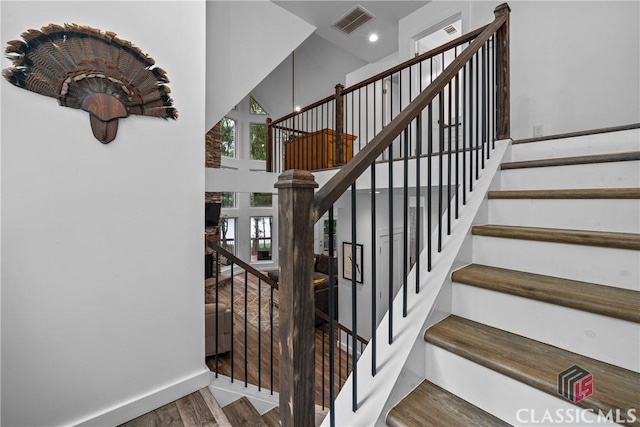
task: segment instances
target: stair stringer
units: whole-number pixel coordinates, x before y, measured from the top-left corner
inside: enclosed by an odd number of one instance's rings
[[[209,388],[219,404],[223,407],[232,402],[243,397],[247,397],[252,404],[261,415],[279,405],[279,394],[275,392],[271,393],[268,389],[262,388],[260,391],[257,386],[250,384],[245,385],[243,381],[236,380],[232,382],[230,377],[220,375],[216,378],[216,374],[212,372]]]
[[[451,235],[443,237],[442,252],[432,251],[432,271],[426,274],[427,253],[424,249],[420,256],[421,275],[420,280],[420,293],[416,294],[414,286],[408,285],[408,313],[406,319],[396,313],[402,313],[402,292],[393,299],[394,317],[393,321],[394,339],[392,345],[388,343],[388,311],[376,331],[376,356],[378,371],[374,377],[371,371],[372,347],[368,345],[358,360],[357,411],[352,410],[353,375],[349,376],[335,402],[335,419],[337,425],[362,426],[384,425],[387,412],[405,395],[425,379],[423,334],[426,327],[451,314],[451,272],[460,266],[460,257],[466,258],[470,256],[469,247],[471,228],[478,220],[478,215],[487,215],[486,203],[488,190],[499,189],[499,165],[510,156],[511,139],[495,142],[495,147],[478,180],[474,184],[474,192],[467,194],[467,204],[460,207],[458,220],[452,219]],[[407,284],[415,283],[415,267],[407,276]],[[330,426],[328,415],[321,425]],[[437,242],[437,230],[431,234]]]

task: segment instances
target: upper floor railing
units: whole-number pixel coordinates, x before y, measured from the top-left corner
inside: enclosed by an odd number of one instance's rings
[[[365,146],[404,109],[453,62],[470,43],[488,27],[484,26],[360,82],[346,88],[341,84],[336,85],[334,94],[275,120],[267,119],[267,171],[279,173],[289,169],[319,170],[338,167],[346,163]],[[396,159],[403,157],[405,147],[396,139],[390,153],[382,152],[379,160]],[[444,117],[445,126],[456,126],[461,118],[455,115]],[[407,148],[410,156],[414,156],[417,150],[414,140],[410,140]],[[504,116],[500,122],[508,127],[508,117]],[[450,145],[445,134],[445,150]]]
[[[313,396],[314,360],[308,355],[314,351],[313,289],[305,285],[311,281],[315,222],[328,215],[329,257],[339,252],[343,270],[350,270],[346,285],[350,294],[350,308],[347,323],[355,339],[363,319],[357,312],[364,307],[369,309],[372,335],[366,351],[371,351],[371,375],[378,374],[376,350],[379,304],[378,295],[387,295],[383,311],[387,312],[389,345],[394,341],[394,316],[407,316],[408,272],[415,271],[415,294],[420,292],[421,276],[430,273],[432,253],[441,251],[454,223],[491,155],[496,140],[509,138],[509,6],[504,3],[496,8],[494,22],[442,47],[347,89],[337,88],[336,95],[271,123],[269,142],[275,156],[271,158],[273,170],[284,170],[278,180],[280,261],[280,421],[283,426],[313,425]],[[282,168],[282,154],[286,164],[292,152],[282,146],[288,143],[325,145],[332,130],[335,148],[307,153],[299,148],[291,148],[299,160],[319,155],[328,160],[342,159],[345,163],[327,183],[316,192],[317,184],[308,170]],[[382,114],[369,96],[380,90],[386,78],[391,82],[384,90],[397,92],[397,97],[390,96],[386,105],[388,115]],[[340,240],[352,243],[347,254],[336,248],[333,228],[335,203],[342,207],[338,229]],[[358,410],[358,367],[355,357],[351,357],[352,411]],[[360,141],[350,161],[344,153],[346,133]],[[363,279],[371,289],[370,300],[358,300],[358,285]],[[402,313],[394,313],[392,301],[402,294]],[[335,309],[329,305],[329,330],[335,330]],[[333,394],[330,398],[330,424],[336,425]],[[360,252],[357,242],[367,241],[367,252]],[[386,229],[390,237],[383,243],[379,229]],[[370,269],[358,274],[365,258]],[[330,366],[329,380],[333,382],[335,366]],[[329,285],[331,301],[335,286]],[[442,67],[433,65],[439,56]],[[401,237],[394,243],[397,228]],[[320,131],[322,143],[316,142]]]

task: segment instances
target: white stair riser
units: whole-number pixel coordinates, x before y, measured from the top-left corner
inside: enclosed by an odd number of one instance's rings
[[[634,233],[640,233],[640,200],[622,199],[609,200],[604,199],[489,199],[489,224],[504,225],[599,231]]]
[[[543,167],[501,170],[501,186],[503,190],[521,190],[591,188],[613,188],[636,187],[640,186],[640,161],[626,161],[622,162],[613,162],[578,165]]]
[[[474,263],[546,275],[628,289],[640,290],[640,251],[589,246],[501,238],[482,236],[474,236],[473,243],[473,259]]]
[[[501,419],[515,426],[528,425],[550,425],[530,422],[542,419],[547,410],[553,415],[558,411],[567,411],[574,415],[579,408],[560,396],[556,397],[552,395],[541,391],[433,345],[426,343],[426,379]],[[616,425],[607,423],[603,420],[596,424],[596,415],[589,412],[580,413],[584,418],[572,423],[555,423],[551,425],[581,426],[594,424],[598,425]]]
[[[640,372],[640,325],[636,323],[557,305],[458,283],[453,283],[453,314],[490,326],[523,336],[634,371]]]
[[[528,143],[516,144],[512,146],[511,156],[512,161],[519,161],[540,159],[615,153],[625,152],[640,151],[640,128],[631,130],[592,135],[581,137],[566,138]]]

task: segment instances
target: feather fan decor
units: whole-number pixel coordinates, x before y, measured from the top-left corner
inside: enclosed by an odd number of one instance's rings
[[[166,72],[155,65],[155,61],[130,42],[117,38],[115,33],[73,24],[58,25],[50,24],[38,30],[31,29],[21,34],[22,40],[9,41],[5,53],[14,66],[3,70],[3,76],[14,85],[58,100],[59,105],[84,110],[90,114],[90,122],[94,136],[105,145],[116,137],[118,120],[131,114],[176,119],[177,111],[172,105]]]

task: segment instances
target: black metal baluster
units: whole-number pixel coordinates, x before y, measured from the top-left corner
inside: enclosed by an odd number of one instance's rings
[[[413,80],[412,79],[412,70],[413,66],[410,66],[409,69],[409,100],[408,98],[409,104],[412,100],[412,84]],[[409,152],[411,152],[413,147],[412,146],[413,141],[411,132],[410,134],[409,147]]]
[[[466,71],[467,67],[467,63],[462,69],[462,202],[463,206],[466,205],[466,155],[467,157],[466,148],[466,136],[468,128],[467,121],[467,106],[466,97],[467,93],[466,89],[467,85],[467,75]]]
[[[325,332],[326,324],[323,323],[321,327],[322,333],[322,374],[323,372],[322,379],[322,407],[324,410],[325,406],[325,398],[326,378],[326,374],[325,376],[326,371],[325,352],[326,352],[325,347]],[[328,285],[331,286],[331,284]]]
[[[376,252],[377,250],[376,239],[376,164],[374,161],[371,166],[371,237],[372,243],[371,247],[372,269],[371,279],[372,289],[372,310],[371,324],[372,336],[370,342],[372,349],[372,363],[371,368],[372,376],[375,376],[377,372],[376,355],[377,329],[377,275],[375,270],[376,262]]]
[[[215,308],[216,324],[216,328],[218,328],[217,321],[219,317],[219,283],[220,261],[220,254],[216,250],[216,269],[215,288],[216,299]],[[216,329],[215,352],[215,378],[218,378],[219,370],[219,335],[220,335]]]
[[[247,317],[248,309],[248,273],[245,269],[244,276],[245,283],[244,290],[244,326],[244,364],[245,384],[246,388],[248,384],[248,347],[247,343],[248,315]]]
[[[481,163],[484,170],[485,164],[485,145],[487,141],[486,133],[487,131],[487,112],[488,108],[487,103],[487,95],[486,78],[487,74],[486,65],[486,42],[482,47],[481,51],[482,65],[482,129],[482,161]],[[487,148],[487,155],[489,151]]]
[[[403,272],[403,317],[407,317],[407,301],[408,285],[407,281],[408,271],[408,233],[408,206],[409,202],[408,191],[408,171],[409,167],[408,144],[409,127],[404,130],[404,171],[403,194]]]
[[[388,190],[389,192],[388,204],[389,212],[389,257],[388,292],[389,296],[388,300],[389,308],[389,323],[388,340],[389,344],[393,344],[393,279],[394,281],[393,272],[393,247],[392,243],[393,239],[393,171],[392,148],[390,144],[389,149],[388,174],[389,186]]]
[[[234,263],[232,262],[230,267],[231,281],[230,296],[231,314],[231,351],[231,382],[234,382],[234,365],[235,347],[234,324],[235,311],[234,310]]]
[[[479,161],[480,157],[479,153],[481,141],[480,140],[480,130],[481,126],[480,119],[480,86],[481,84],[479,74],[481,65],[480,60],[479,54],[477,51],[474,56],[476,59],[475,87],[476,91],[475,96],[475,138],[476,142],[475,151],[475,180],[479,180],[479,175],[480,163]]]
[[[474,146],[473,142],[474,116],[473,112],[474,86],[473,82],[474,66],[474,60],[475,56],[472,56],[469,62],[469,192],[473,192],[473,158]]]
[[[258,390],[261,391],[261,376],[262,372],[261,368],[262,362],[262,345],[261,347],[262,339],[261,341],[262,331],[261,315],[262,309],[261,286],[262,279],[258,277],[258,329],[257,333],[258,345]]]
[[[448,115],[449,125],[448,130],[447,171],[447,235],[451,235],[451,189],[452,173],[451,169],[452,161],[452,127],[455,125],[451,123],[452,119],[452,86],[450,82],[448,85],[448,99],[447,97],[448,105]]]
[[[356,185],[354,181],[351,187],[351,238],[352,242],[351,247],[351,276],[352,296],[351,300],[352,304],[352,327],[352,344],[356,342],[357,336],[357,305],[356,301],[357,295],[357,278],[359,271],[359,267],[357,263],[357,241],[356,218]],[[355,413],[357,409],[357,366],[355,354],[355,345],[351,348],[354,353],[352,359],[352,409]]]
[[[415,267],[416,275],[415,273],[416,280],[415,284],[416,288],[416,293],[419,293],[420,289],[420,229],[421,219],[420,215],[421,201],[421,178],[420,174],[421,160],[422,132],[422,112],[416,117],[416,208],[415,221],[416,225],[415,244],[416,251],[415,252]]]
[[[461,125],[460,121],[459,98],[459,79],[460,71],[455,77],[455,115],[456,119],[455,132],[455,197],[455,218],[458,219],[459,217],[459,194],[460,192],[459,185],[459,134]]]
[[[495,52],[496,48],[495,39],[495,35],[491,37],[492,43],[492,80],[492,119],[492,148],[496,149],[495,148],[496,132],[497,123],[496,95],[497,86],[496,79],[496,65]]]
[[[491,98],[489,93],[490,87],[489,51],[487,52],[489,40],[483,46],[484,77],[484,96],[486,100],[485,103],[484,129],[485,137],[486,150],[487,160],[490,159],[491,146],[490,143],[490,128],[489,124],[490,120],[490,106]]]
[[[439,93],[439,118],[438,122],[439,126],[439,151],[438,156],[439,168],[438,191],[438,240],[437,244],[438,252],[441,252],[442,248],[442,238],[443,218],[442,220],[443,212],[443,161],[444,139],[444,90]]]
[[[336,317],[334,300],[335,302],[334,274],[333,270],[334,264],[333,260],[335,247],[334,234],[334,209],[332,205],[328,212],[329,226],[329,286],[328,293],[329,305],[328,309],[329,315],[329,390],[330,422],[331,426],[335,426],[335,408],[334,404],[335,398],[335,317]]]
[[[427,172],[427,210],[426,214],[428,223],[427,238],[427,268],[429,273],[432,268],[432,220],[431,216],[432,198],[432,178],[433,168],[432,164],[433,144],[433,100],[428,106],[428,125],[427,123],[428,131],[428,138],[427,151],[428,155]]]
[[[274,288],[270,286],[270,379],[271,395],[273,395],[274,387],[274,330],[273,326],[274,308]]]

